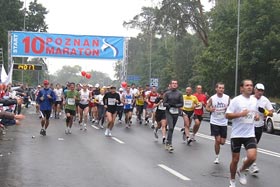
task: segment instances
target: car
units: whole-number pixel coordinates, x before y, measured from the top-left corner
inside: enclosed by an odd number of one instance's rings
[[[280,130],[280,105],[279,103],[275,103],[273,102],[271,103],[274,109],[273,116],[271,117],[272,116],[267,116],[264,123],[264,127],[266,131],[266,132],[271,133],[272,133],[276,130]]]

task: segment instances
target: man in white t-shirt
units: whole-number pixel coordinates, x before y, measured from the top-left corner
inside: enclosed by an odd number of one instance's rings
[[[232,99],[226,111],[226,118],[232,120],[231,146],[232,155],[232,159],[230,165],[230,187],[235,187],[235,176],[237,172],[239,178],[239,182],[244,185],[247,184],[246,174],[245,173],[246,169],[252,165],[256,159],[257,153],[257,143],[255,137],[254,125],[254,121],[259,121],[259,113],[257,107],[257,99],[249,96],[253,93],[253,82],[250,80],[243,80],[240,85],[240,90],[241,94]],[[243,160],[241,168],[237,169],[238,164],[240,156],[241,145],[244,145],[247,154],[247,158]]]
[[[258,82],[255,86],[254,91],[254,95],[252,95],[250,96],[257,99],[257,105],[259,112],[260,120],[258,121],[254,121],[255,129],[255,135],[257,143],[259,143],[260,140],[262,135],[264,123],[264,117],[268,116],[272,116],[273,114],[274,109],[273,108],[270,101],[269,101],[267,97],[263,96],[265,88],[263,84],[259,83]],[[259,170],[255,162],[254,162],[249,169],[249,170],[251,174],[258,173],[259,171]]]
[[[220,145],[224,145],[226,140],[227,135],[227,131],[228,119],[225,117],[225,113],[228,106],[230,102],[230,99],[228,95],[224,94],[224,90],[225,88],[224,83],[218,82],[215,87],[216,93],[215,95],[211,96],[207,103],[206,108],[207,111],[211,112],[210,121],[211,131],[211,135],[215,137],[215,149],[216,157],[214,161],[215,164],[219,164]]]

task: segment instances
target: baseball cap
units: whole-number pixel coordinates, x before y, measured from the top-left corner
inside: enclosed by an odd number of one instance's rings
[[[44,80],[43,83],[45,85],[49,85],[49,81],[48,80]]]
[[[41,87],[41,85],[36,86],[39,87]]]
[[[123,92],[123,88],[119,88],[120,93],[122,90]]]
[[[259,83],[258,82],[255,86],[255,89],[261,90],[265,90],[265,88],[263,84]]]
[[[98,83],[94,85],[96,86],[94,87],[99,88],[100,85]]]

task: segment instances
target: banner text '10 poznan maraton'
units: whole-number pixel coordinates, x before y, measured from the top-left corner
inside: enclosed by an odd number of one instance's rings
[[[11,57],[52,57],[75,58],[115,59],[123,59],[124,37],[104,36],[75,35],[57,34],[42,33],[30,32],[20,32],[16,31],[11,33]]]

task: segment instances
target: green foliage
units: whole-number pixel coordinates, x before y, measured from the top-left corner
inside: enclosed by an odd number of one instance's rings
[[[38,3],[37,0],[31,1],[26,11],[22,1],[18,0],[10,0],[8,1],[4,0],[0,0],[0,5],[1,9],[0,14],[0,48],[3,48],[4,54],[4,60],[6,69],[8,69],[9,64],[7,59],[8,47],[8,31],[20,31],[22,30],[38,32],[46,32],[48,27],[45,22],[45,16],[47,13],[46,8],[41,5],[43,4]],[[18,71],[14,71],[13,76],[13,82],[17,83],[22,81],[30,85],[34,85],[38,83],[38,79],[44,77],[46,72],[40,72],[42,73],[28,71],[24,72]],[[26,58],[13,58],[14,62],[19,64],[24,63],[29,63]],[[36,63],[35,61],[31,63]]]
[[[86,78],[81,75],[82,68],[78,65],[74,65],[76,66],[63,66],[62,69],[59,70],[54,73],[55,74],[51,76],[50,80],[54,83],[59,83],[63,85],[67,82],[83,83],[95,85],[97,83],[98,83],[102,86],[107,86],[112,84],[112,80],[110,79],[108,75],[101,72],[95,71],[92,70],[87,72],[88,73],[91,75],[91,78],[89,79]]]

